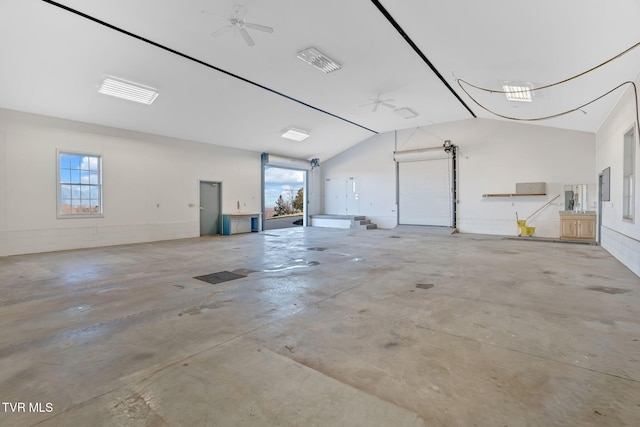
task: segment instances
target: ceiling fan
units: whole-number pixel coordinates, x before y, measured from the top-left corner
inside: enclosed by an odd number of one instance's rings
[[[394,99],[382,99],[379,95],[375,98],[368,98],[373,102],[361,105],[359,107],[372,106],[372,112],[376,112],[381,105],[389,108],[394,109],[395,105],[390,104],[389,102],[394,101]]]
[[[247,12],[247,8],[241,5],[236,5],[232,14],[229,18],[224,18],[228,21],[228,25],[217,30],[211,34],[212,37],[216,37],[232,29],[236,32],[240,33],[248,46],[253,46],[256,44],[246,29],[258,30],[267,33],[273,33],[273,28],[267,26],[254,23],[246,22],[243,20]],[[214,13],[202,10],[203,13],[219,16]]]

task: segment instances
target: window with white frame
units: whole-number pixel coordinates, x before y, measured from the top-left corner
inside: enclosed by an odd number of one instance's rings
[[[633,220],[634,216],[635,168],[635,142],[636,138],[634,125],[624,136],[624,149],[623,172],[623,219]]]
[[[100,155],[68,152],[58,152],[58,217],[101,216],[103,212],[102,201],[102,159]]]

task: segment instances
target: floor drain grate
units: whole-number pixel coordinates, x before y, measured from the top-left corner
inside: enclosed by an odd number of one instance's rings
[[[206,275],[193,277],[195,279],[203,281],[212,284],[216,284],[237,279],[246,277],[246,275],[238,274],[233,272],[227,271],[223,271],[219,272]]]

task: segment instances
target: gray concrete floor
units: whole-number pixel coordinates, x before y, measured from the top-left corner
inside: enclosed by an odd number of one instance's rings
[[[404,227],[393,230],[286,229],[259,233],[0,258],[0,401],[0,425],[7,426],[441,426],[640,426],[640,279],[598,246],[507,240],[489,236],[447,234],[446,230]],[[243,272],[247,277],[213,285],[192,277],[226,270]],[[18,402],[25,403],[25,412],[11,412]]]
[[[293,222],[304,219],[301,214],[296,216],[278,217],[269,218],[265,220],[264,225],[264,231],[286,228],[301,227]]]

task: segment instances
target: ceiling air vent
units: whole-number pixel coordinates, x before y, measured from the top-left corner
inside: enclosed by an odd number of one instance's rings
[[[414,118],[417,117],[417,113],[410,109],[405,107],[401,108],[399,108],[394,110],[395,113],[406,119]]]
[[[99,87],[98,92],[104,94],[144,104],[149,106],[156,99],[159,94],[155,89],[121,79],[110,77],[106,77]]]
[[[308,48],[297,53],[297,57],[302,60],[306,62],[327,74],[338,70],[342,68],[340,64],[330,58],[316,49],[314,48]]]

